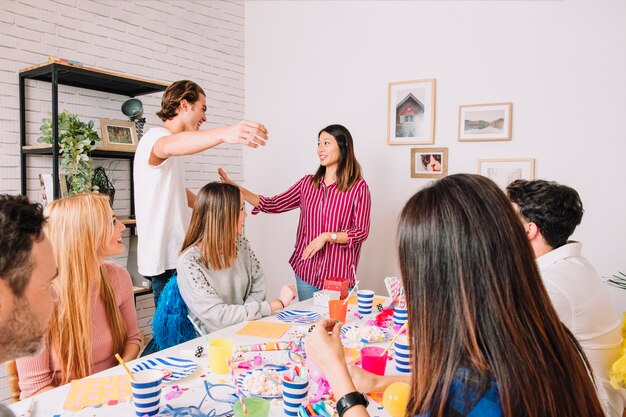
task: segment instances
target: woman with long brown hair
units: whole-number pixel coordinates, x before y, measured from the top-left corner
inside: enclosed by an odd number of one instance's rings
[[[193,318],[207,333],[238,323],[270,315],[274,312],[288,306],[295,297],[295,287],[291,285],[284,285],[276,299],[266,302],[266,289],[263,271],[248,241],[242,234],[246,214],[244,197],[235,185],[217,182],[210,182],[199,191],[194,207],[189,228],[186,234],[177,266],[179,291]]]
[[[130,275],[125,269],[104,259],[124,253],[124,246],[121,235],[125,227],[116,217],[110,206],[108,197],[95,194],[82,194],[53,201],[44,209],[48,220],[44,230],[52,245],[58,270],[55,284],[59,297],[51,316],[44,350],[36,356],[17,360],[20,387],[22,399],[38,393],[109,368],[118,364],[114,356],[117,352],[127,361],[135,359],[139,353],[141,340],[137,326],[135,305]]]
[[[311,298],[314,292],[322,289],[325,278],[333,278],[348,281],[348,286],[353,288],[362,244],[369,235],[371,199],[368,186],[362,176],[361,168],[355,156],[353,139],[347,128],[336,123],[323,128],[318,134],[317,149],[320,164],[315,174],[305,176],[283,193],[272,197],[260,196],[242,187],[240,188],[247,202],[255,207],[252,214],[260,212],[271,213],[281,213],[295,209],[300,209],[300,217],[297,231],[295,247],[289,262],[295,273],[299,299],[304,300]],[[220,167],[218,171],[222,181],[236,185]]]
[[[460,174],[446,177],[421,190],[408,201],[401,214],[398,230],[399,261],[408,302],[410,339],[413,367],[407,416],[492,416],[592,417],[603,416],[586,359],[574,337],[559,320],[540,278],[529,243],[519,220],[506,196],[490,179],[476,175]],[[307,353],[324,371],[337,398],[347,397],[349,405],[358,404],[339,413],[340,417],[367,416],[348,374],[339,337],[340,326],[324,320],[306,342]]]

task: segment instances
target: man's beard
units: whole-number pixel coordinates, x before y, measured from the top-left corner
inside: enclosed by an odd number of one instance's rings
[[[32,356],[38,353],[43,347],[44,333],[37,316],[31,309],[27,300],[23,296],[15,299],[16,301],[12,312],[7,322],[0,326],[0,356],[5,360],[11,360],[25,356]]]

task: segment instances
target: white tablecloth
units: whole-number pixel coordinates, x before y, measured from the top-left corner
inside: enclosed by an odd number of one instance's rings
[[[198,406],[205,394],[203,381],[207,378],[210,382],[233,384],[230,374],[222,375],[211,374],[208,369],[208,361],[206,344],[201,337],[193,340],[136,360],[128,363],[129,368],[149,358],[171,356],[193,360],[198,364],[198,368],[192,375],[164,385],[161,405],[162,409],[167,403],[173,407]],[[63,410],[63,406],[69,389],[69,384],[40,394],[33,397],[34,405],[33,417],[53,416],[57,415],[66,416],[110,417],[134,416],[133,402],[121,402],[112,406],[89,407],[75,412]],[[244,326],[245,322],[211,333],[208,338],[225,337],[233,339],[234,346],[266,342],[275,342],[276,339],[261,338],[237,335],[236,332]],[[312,299],[303,302],[291,304],[288,310],[301,309],[315,311],[324,316],[328,316],[328,307],[314,306]],[[287,351],[262,352],[264,363],[274,363],[285,362],[289,360]],[[359,322],[375,317],[377,311],[374,306],[372,314],[360,320],[354,314],[357,310],[356,303],[349,306],[347,318],[347,324]],[[228,409],[228,405],[214,402],[207,398],[204,403],[202,409],[205,413],[215,408],[218,414]],[[31,400],[27,399],[9,406],[17,416],[22,415],[31,405]],[[166,401],[163,397],[166,393],[171,392],[170,385],[177,385],[182,388],[189,388],[179,397]],[[95,377],[126,374],[120,365],[93,375]],[[388,417],[387,413],[374,402],[370,401],[369,411],[372,416]],[[281,417],[285,416],[280,400],[270,407],[270,417]],[[387,375],[397,375],[393,361],[389,361],[387,365]],[[204,346],[204,351],[200,359],[193,356],[197,346]],[[279,322],[275,315],[261,320]],[[244,355],[252,359],[256,353],[248,353]],[[287,339],[292,330],[286,333],[283,339]]]

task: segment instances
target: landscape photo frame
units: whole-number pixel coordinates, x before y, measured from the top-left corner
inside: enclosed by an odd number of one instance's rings
[[[138,137],[135,122],[131,121],[104,119],[100,119],[100,125],[101,129],[103,146],[101,149],[106,150],[133,152],[135,151],[138,143]]]
[[[436,98],[436,79],[431,79],[394,82],[388,83],[388,103],[387,144],[392,145],[409,145],[434,144],[435,130]]]
[[[458,138],[459,142],[503,141],[510,141],[512,138],[512,102],[504,103],[477,104],[467,105],[461,105],[459,108],[459,115]]]

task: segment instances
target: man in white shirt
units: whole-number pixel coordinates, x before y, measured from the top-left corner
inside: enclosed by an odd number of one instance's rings
[[[57,270],[51,244],[43,232],[43,226],[45,222],[41,205],[29,202],[28,197],[20,196],[0,195],[0,363],[21,357],[35,355],[43,346],[45,335],[54,300],[58,297],[53,285]],[[0,403],[0,417],[13,416],[12,412]]]
[[[609,371],[613,362],[621,355],[621,323],[615,311],[611,297],[594,268],[581,254],[582,243],[567,240],[580,223],[584,212],[582,203],[578,194],[574,189],[557,183],[540,180],[530,181],[517,179],[507,187],[507,194],[518,212],[535,254],[545,287],[561,320],[575,336],[582,347],[589,361],[595,377],[599,397],[607,417],[621,417],[624,409],[624,400],[622,393],[612,388],[609,383]]]
[[[206,120],[206,94],[194,81],[182,80],[173,83],[166,89],[162,98],[162,109],[156,114],[163,122],[163,126],[150,129],[140,140],[134,157],[134,192],[138,238],[138,272],[151,281],[156,305],[163,287],[175,273],[177,260],[190,219],[190,210],[195,202],[195,194],[185,187],[185,170],[182,156],[195,154],[223,143],[241,144],[255,148],[259,145],[266,145],[267,131],[262,124],[244,120],[234,125],[206,130],[198,130]]]

